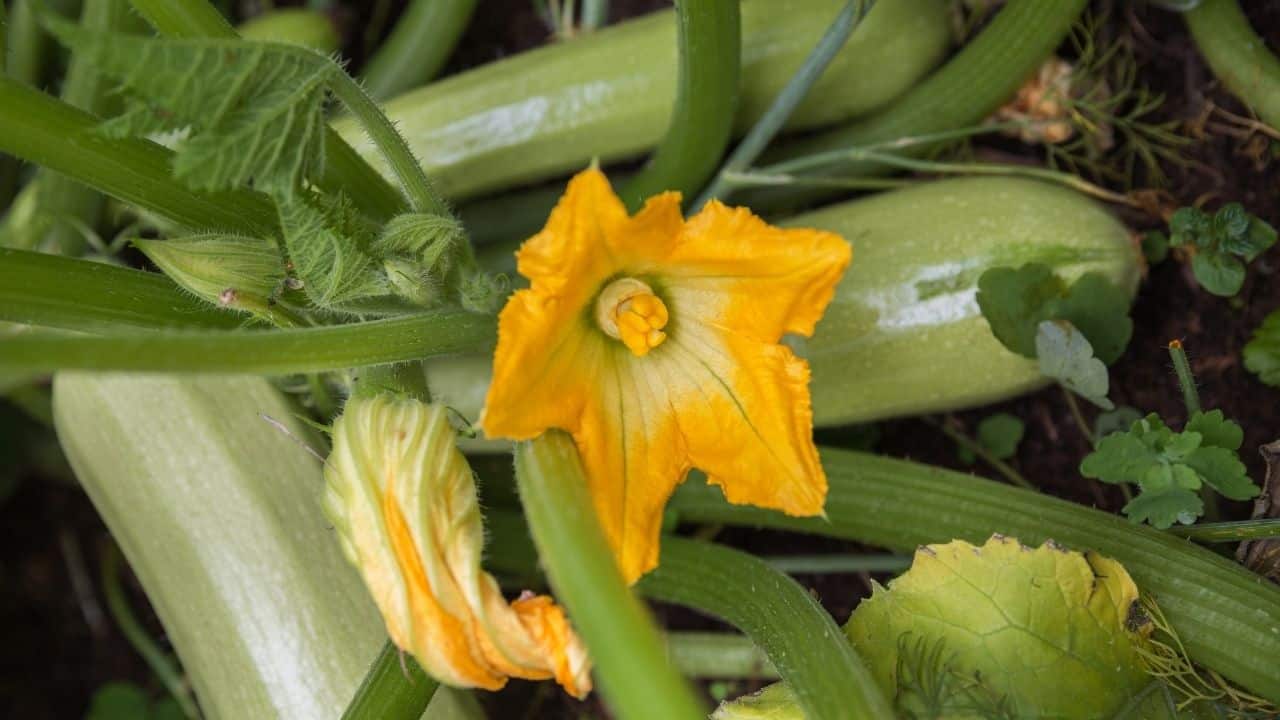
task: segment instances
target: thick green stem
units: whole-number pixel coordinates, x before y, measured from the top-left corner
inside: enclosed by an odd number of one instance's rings
[[[243,316],[217,310],[182,291],[164,275],[40,253],[0,248],[0,321],[88,332],[109,332],[130,329],[190,328],[231,329],[243,324]]]
[[[666,190],[682,191],[688,198],[698,191],[715,170],[730,139],[739,86],[741,32],[738,0],[676,0],[679,53],[679,77],[676,103],[667,133],[645,168],[628,182],[619,194],[631,209],[639,208],[646,198]]]
[[[955,472],[905,461],[823,448],[822,459],[830,485],[824,518],[792,518],[775,512],[727,504],[717,488],[698,483],[685,483],[670,504],[688,522],[741,524],[795,530],[905,550],[958,538],[980,543],[994,533],[1004,533],[1031,545],[1051,538],[1072,548],[1095,550],[1122,562],[1144,593],[1154,597],[1196,661],[1275,703],[1280,697],[1280,611],[1280,587],[1187,540],[1072,503]]]
[[[911,557],[899,555],[855,555],[831,554],[829,555],[808,555],[767,557],[763,558],[774,569],[789,574],[835,574],[877,572],[900,572],[910,567]]]
[[[1215,523],[1203,523],[1187,526],[1174,526],[1165,531],[1174,535],[1203,542],[1232,542],[1261,539],[1280,538],[1280,519],[1259,519],[1255,520]]]
[[[595,514],[578,453],[568,435],[556,430],[537,439],[518,444],[515,456],[516,477],[529,526],[543,564],[557,598],[566,607],[571,620],[588,647],[604,695],[612,711],[622,720],[701,720],[706,712],[671,664],[657,628],[647,610],[626,586]]]
[[[478,351],[491,346],[494,334],[494,318],[460,311],[442,311],[391,319],[334,326],[279,330],[141,332],[100,337],[58,336],[30,333],[7,339],[0,346],[0,372],[47,371],[76,369],[137,372],[287,374],[327,371],[402,361],[409,358]]]
[[[894,718],[892,711],[872,676],[838,626],[817,601],[796,582],[751,555],[721,546],[668,536],[663,539],[660,566],[642,579],[636,588],[651,598],[687,606],[721,617],[745,632],[766,653],[782,677],[790,686],[809,720],[838,720],[842,718]]]
[[[97,225],[104,203],[101,193],[66,176],[46,169],[37,176],[40,210],[55,219],[46,236],[44,246],[49,251],[72,255],[81,255],[86,245],[85,231],[91,231]],[[108,103],[103,81],[89,61],[73,50],[71,61],[63,81],[61,100],[95,115],[103,114]],[[80,21],[84,28],[106,32],[119,28],[128,17],[128,6],[125,0],[85,0]]]
[[[1214,73],[1230,91],[1271,127],[1280,130],[1280,61],[1267,47],[1265,41],[1254,32],[1236,0],[1203,0],[1193,9],[1184,14],[1185,21],[1200,52]]]
[[[342,716],[342,720],[418,720],[425,711],[439,684],[425,673],[411,655],[401,653],[395,645],[388,641],[378,654],[348,707]]]
[[[674,632],[667,635],[667,645],[669,656],[682,674],[691,677],[707,679],[735,679],[739,678],[776,679],[780,676],[766,656],[750,638],[728,633]]]
[[[199,718],[200,714],[188,684],[181,671],[167,654],[150,637],[133,612],[125,595],[121,580],[121,552],[114,543],[110,543],[104,550],[101,566],[101,580],[105,603],[122,634],[177,702],[187,718]]]
[[[1087,4],[1086,0],[1010,0],[986,28],[939,70],[905,94],[886,109],[869,118],[782,147],[768,159],[780,160],[827,151],[864,146],[897,138],[924,135],[975,126],[1008,99],[1058,45]],[[777,206],[792,201],[827,196],[831,192],[781,188],[755,194],[754,206]],[[886,165],[870,161],[851,161],[828,167],[826,173],[846,177],[886,171]],[[914,146],[913,154],[923,154],[933,146]]]
[[[376,220],[385,220],[403,210],[404,201],[394,188],[331,129],[326,129],[325,142],[325,171],[317,184],[326,191],[344,193],[367,215]],[[207,0],[131,0],[134,7],[162,34],[175,37],[197,38],[201,37],[233,39],[238,35],[230,24]]]
[[[693,204],[695,211],[711,199],[723,197],[731,187],[724,177],[726,173],[742,172],[748,169],[781,129],[787,120],[845,43],[871,5],[863,0],[849,0],[810,54],[801,68],[791,78],[770,107],[734,150],[714,179]]]
[[[1188,418],[1201,410],[1201,405],[1195,378],[1190,366],[1188,358],[1181,341],[1175,340],[1168,344],[1168,349],[1183,398]]]
[[[193,192],[173,179],[171,168],[172,152],[156,144],[142,139],[108,140],[97,131],[98,118],[7,78],[0,78],[0,150],[63,174],[121,200],[162,215],[186,227],[225,229],[261,238],[277,233],[276,211],[264,195],[243,191],[208,194]]]
[[[363,71],[363,84],[366,91],[374,100],[381,101],[401,92],[425,83],[432,79],[442,68],[460,39],[475,9],[477,0],[412,0],[404,10],[392,32],[369,60]]]

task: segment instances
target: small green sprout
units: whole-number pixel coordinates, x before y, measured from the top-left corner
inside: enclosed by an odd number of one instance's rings
[[[1176,211],[1170,219],[1169,246],[1188,248],[1192,253],[1192,270],[1197,280],[1204,289],[1215,295],[1230,297],[1239,292],[1245,279],[1246,265],[1276,243],[1277,237],[1275,229],[1257,217],[1246,212],[1240,203],[1229,203],[1211,215],[1197,208],[1185,207]]]
[[[1102,439],[1094,452],[1087,456],[1079,468],[1083,476],[1115,484],[1137,485],[1142,491],[1122,509],[1134,523],[1147,522],[1164,530],[1175,523],[1192,524],[1205,511],[1198,491],[1206,484],[1225,497],[1245,501],[1258,495],[1259,489],[1248,476],[1237,454],[1244,438],[1239,424],[1225,418],[1220,410],[1194,413],[1182,432],[1174,432],[1155,413],[1134,422],[1128,431],[1114,433]]]

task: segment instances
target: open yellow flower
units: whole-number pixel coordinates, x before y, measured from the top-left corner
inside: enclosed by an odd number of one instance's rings
[[[426,672],[446,684],[495,690],[504,686],[509,676],[536,680],[554,677],[570,694],[582,698],[591,690],[590,661],[562,611],[549,597],[527,593],[508,605],[494,579],[480,567],[484,534],[471,468],[458,450],[444,407],[384,394],[369,398],[351,398],[333,427],[333,448],[325,468],[325,509],[337,531],[344,553],[360,572],[385,621],[389,636],[399,648],[412,653]]]
[[[702,469],[732,502],[779,509],[791,515],[820,515],[828,486],[813,443],[808,364],[779,342],[785,333],[811,335],[851,257],[851,247],[837,235],[821,231],[773,228],[746,210],[713,202],[686,222],[677,192],[654,196],[637,215],[630,217],[602,173],[592,168],[574,177],[543,230],[520,247],[518,269],[532,284],[513,295],[501,314],[493,377],[481,423],[488,436],[528,440],[553,427],[571,432],[582,456],[597,513],[628,582],[657,566],[662,508],[691,468]]]

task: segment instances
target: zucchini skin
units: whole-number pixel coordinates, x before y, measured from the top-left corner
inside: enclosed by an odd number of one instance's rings
[[[585,166],[594,159],[606,162],[637,156],[656,144],[667,129],[676,95],[677,62],[674,11],[663,11],[473,69],[387,101],[385,109],[443,195],[456,200],[553,176]],[[906,91],[941,59],[949,44],[948,16],[943,0],[879,0],[792,117],[789,128],[816,128],[869,113]],[[736,131],[742,133],[764,112],[843,6],[843,0],[742,0],[743,59]],[[371,143],[350,117],[333,123],[341,136],[385,175],[389,171]]]
[[[1265,41],[1253,31],[1237,0],[1205,0],[1196,7],[1182,14],[1198,49],[1214,73],[1230,91],[1272,128],[1280,128],[1280,59],[1268,49]]]
[[[793,346],[811,365],[815,424],[827,426],[948,410],[997,402],[1045,385],[1035,362],[1007,350],[994,338],[975,301],[978,278],[987,268],[1041,262],[1069,280],[1091,271],[1099,272],[1132,294],[1140,277],[1140,259],[1127,229],[1102,206],[1070,189],[1024,179],[991,177],[943,180],[834,206],[790,219],[785,225],[822,228],[840,234],[854,245],[853,259],[812,339],[796,338]]]
[[[788,338],[790,345],[812,365],[811,393],[816,427],[831,426],[982,405],[1016,396],[1047,384],[1034,362],[1008,351],[994,338],[975,301],[978,277],[990,267],[1043,262],[1068,279],[1096,270],[1132,294],[1140,277],[1140,256],[1125,227],[1100,204],[1067,188],[1020,178],[983,177],[942,180],[836,205],[792,218],[782,225],[830,230],[843,236],[854,245],[853,260],[812,338]],[[433,392],[468,417],[476,418],[485,396],[488,371],[479,357],[433,359],[427,363]]]
[[[205,718],[338,718],[384,642],[385,633],[378,613],[354,569],[344,559],[321,508],[321,465],[295,442],[265,423],[260,412],[280,421],[303,439],[311,432],[293,417],[295,410],[265,380],[255,377],[221,378],[62,373],[55,377],[53,408],[59,440],[77,476],[135,570],[191,678]],[[436,720],[458,717],[455,707],[469,697],[441,691],[424,717]]]

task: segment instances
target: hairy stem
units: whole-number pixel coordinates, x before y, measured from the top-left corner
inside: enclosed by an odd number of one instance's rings
[[[679,72],[677,98],[668,130],[646,167],[623,187],[619,194],[631,210],[639,208],[647,197],[672,189],[691,197],[714,172],[730,139],[737,102],[741,55],[739,0],[676,0],[676,13],[679,50]]]
[[[516,477],[529,526],[552,587],[590,651],[603,692],[611,710],[622,720],[700,720],[706,713],[668,659],[660,634],[649,613],[624,583],[589,496],[580,459],[570,437],[559,431],[552,431],[535,440],[520,443],[516,449]]]

